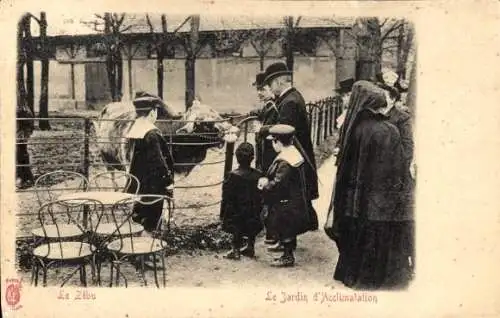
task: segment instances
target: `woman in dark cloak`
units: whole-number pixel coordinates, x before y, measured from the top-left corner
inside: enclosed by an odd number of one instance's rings
[[[173,160],[168,146],[162,136],[161,132],[154,124],[157,118],[157,111],[160,104],[158,99],[154,97],[141,97],[136,99],[132,102],[136,108],[137,118],[129,131],[127,136],[132,144],[131,151],[131,160],[129,173],[137,177],[140,183],[139,194],[148,194],[167,195],[172,192],[169,186],[173,186]],[[160,201],[155,204],[149,206],[137,204],[134,207],[134,213],[133,220],[143,225],[146,232],[151,232],[155,230],[162,214],[163,206],[163,201]],[[137,185],[131,184],[126,191],[129,193],[135,193]]]
[[[409,257],[411,248],[410,243],[413,239],[410,228],[413,217],[404,207],[405,201],[405,164],[403,148],[400,133],[383,112],[387,104],[384,91],[374,84],[366,81],[360,81],[354,84],[348,112],[342,131],[336,181],[331,206],[334,210],[335,241],[339,250],[339,256],[334,275],[334,279],[342,281],[346,286],[357,289],[386,289],[406,286],[410,277]]]

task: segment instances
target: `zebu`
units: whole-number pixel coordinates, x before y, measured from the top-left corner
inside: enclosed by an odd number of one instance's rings
[[[217,112],[210,107],[195,100],[193,104],[185,113],[179,114],[166,104],[158,110],[158,121],[156,125],[163,133],[167,141],[172,143],[171,149],[174,160],[176,164],[174,169],[176,174],[188,175],[194,167],[205,159],[208,149],[214,147],[222,147],[224,143],[224,134],[234,131],[233,126],[222,118]],[[125,137],[136,117],[135,109],[131,101],[110,103],[104,107],[94,125],[98,142],[99,152],[108,170],[126,170],[129,157],[130,145]],[[162,120],[173,120],[175,121],[162,122]]]

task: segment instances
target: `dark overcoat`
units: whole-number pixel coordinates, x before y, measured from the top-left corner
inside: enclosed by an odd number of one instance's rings
[[[403,209],[405,209],[407,214],[413,214],[414,210],[414,200],[415,182],[410,173],[410,168],[413,158],[414,150],[414,146],[412,124],[412,120],[409,113],[395,106],[388,112],[388,121],[397,127],[400,134],[403,148],[403,154],[405,170],[404,173],[404,182],[405,186],[403,191],[404,203]]]
[[[279,117],[279,112],[276,106],[273,101],[267,101],[262,110],[258,114],[258,118],[261,123],[263,127],[260,132],[256,134],[256,168],[261,171],[267,171],[277,154],[274,150],[271,141],[266,139],[267,134],[269,127],[278,123]]]
[[[277,235],[280,240],[291,239],[310,230],[311,218],[312,213],[305,190],[306,185],[305,166],[304,161],[290,160],[285,157],[279,156],[271,165],[266,174],[269,181],[268,185],[263,188],[264,203],[270,206],[267,225],[271,231]]]
[[[168,186],[174,182],[173,175],[173,167],[174,163],[170,153],[169,148],[158,129],[152,129],[146,133],[142,139],[131,139],[133,145],[131,150],[132,154],[129,173],[137,177],[140,183],[139,194],[149,194],[166,195]],[[134,208],[134,220],[144,225],[146,230],[154,230],[161,216],[163,205],[161,201],[156,204],[149,206],[136,204]],[[135,193],[137,186],[134,184],[129,184],[127,191],[129,193]]]
[[[306,185],[306,193],[309,200],[314,200],[319,197],[318,188],[318,180],[316,170],[317,170],[310,131],[310,125],[305,100],[298,90],[291,88],[275,100],[278,115],[275,122],[266,122],[259,133],[263,139],[268,135],[268,131],[272,124],[285,124],[295,127],[295,136],[303,150],[304,155],[308,157],[305,163]],[[275,157],[276,155],[274,151],[267,151],[273,144],[269,144],[264,148],[265,152],[264,156]],[[264,161],[269,163],[269,158]]]
[[[261,194],[257,187],[258,179],[264,175],[261,172],[252,168],[245,169],[239,168],[230,172],[223,184],[220,218],[222,222],[222,229],[226,232],[233,234],[237,233],[244,236],[255,237],[263,228],[260,218],[260,214],[262,207],[262,199]]]
[[[412,126],[412,122],[410,114],[405,111],[400,109],[394,105],[388,113],[388,120],[397,127],[400,133],[404,152],[404,157],[405,163],[409,169],[413,157],[414,147]]]

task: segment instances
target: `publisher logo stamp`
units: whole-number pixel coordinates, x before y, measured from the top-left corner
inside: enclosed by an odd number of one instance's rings
[[[7,279],[6,282],[5,299],[7,304],[12,310],[16,310],[20,308],[19,304],[21,297],[21,281],[18,279]]]

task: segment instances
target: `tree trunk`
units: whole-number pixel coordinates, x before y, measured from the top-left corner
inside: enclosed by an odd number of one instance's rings
[[[107,72],[109,85],[112,101],[116,101],[116,72],[114,55],[113,40],[111,32],[111,17],[110,13],[105,13],[104,20],[104,32],[106,36],[107,40],[106,68]]]
[[[39,115],[40,118],[49,118],[48,109],[48,99],[49,89],[48,85],[49,79],[49,60],[48,56],[49,50],[47,38],[47,23],[46,16],[45,12],[42,11],[40,21],[40,37],[42,45],[41,75],[41,90],[40,94]],[[42,130],[50,130],[50,125],[48,120],[39,120],[39,128]]]
[[[401,24],[399,27],[398,39],[397,50],[397,73],[400,79],[404,79],[405,75],[405,71],[406,67],[405,63],[403,63],[403,48],[405,40],[404,37],[404,24]]]
[[[416,93],[417,95],[417,61],[416,57],[415,57],[412,62],[408,92],[406,105],[409,109],[413,119],[414,120],[416,116],[415,117],[416,112],[417,98]]]
[[[157,89],[158,95],[162,100],[163,98],[163,88],[164,74],[164,70],[163,57],[162,52],[158,52],[157,55]]]
[[[163,91],[164,84],[164,65],[163,61],[166,53],[166,46],[168,42],[168,33],[166,15],[162,13],[161,18],[162,30],[161,43],[157,57],[158,58],[157,63],[157,76],[158,82],[157,80],[158,96],[162,99],[164,99],[164,89]]]
[[[25,29],[26,17],[22,17],[18,23],[17,38],[17,59],[16,63],[17,77],[17,106],[27,105],[27,95],[26,91],[24,70],[25,60],[25,51],[23,39],[24,31]]]
[[[31,26],[31,19],[27,19],[25,26],[25,41],[28,46],[26,53],[26,75],[27,105],[34,114],[34,81],[33,50],[33,46],[31,32],[30,28]]]
[[[70,66],[71,85],[71,97],[75,104],[75,109],[77,109],[77,105],[75,89],[75,69],[74,71],[75,66],[74,63],[71,63]]]
[[[193,58],[187,58],[185,64],[185,68],[186,76],[185,74],[186,82],[186,93],[185,97],[186,107],[186,111],[192,105],[195,95],[195,59]]]
[[[191,18],[191,26],[189,42],[187,46],[187,56],[185,64],[186,80],[186,93],[185,98],[186,106],[186,110],[191,106],[194,99],[196,93],[195,88],[195,65],[197,49],[198,49],[199,35],[200,19],[199,15],[192,15]]]
[[[378,18],[359,18],[355,26],[356,26],[354,31],[356,35],[358,44],[358,54],[356,66],[356,80],[375,80],[377,75],[381,72],[382,49],[381,36],[381,30]]]
[[[116,63],[115,61],[116,71],[116,100],[117,102],[121,101],[123,94],[123,59],[120,51],[118,48],[118,51],[116,55]]]
[[[128,74],[128,83],[129,97],[131,101],[133,98],[133,94],[132,75],[132,56],[129,55],[127,58]]]
[[[293,85],[293,81],[294,59],[293,53],[294,43],[294,36],[293,17],[289,16],[285,18],[286,32],[285,53],[286,63],[288,70],[292,72],[292,83]]]
[[[260,70],[260,71],[264,71],[264,64],[265,54],[259,54]]]
[[[413,41],[414,33],[413,27],[411,24],[407,24],[407,27],[406,36],[402,44],[401,55],[400,60],[398,60],[398,74],[402,79],[406,79],[407,75],[407,68],[408,60],[411,48],[413,47]]]

